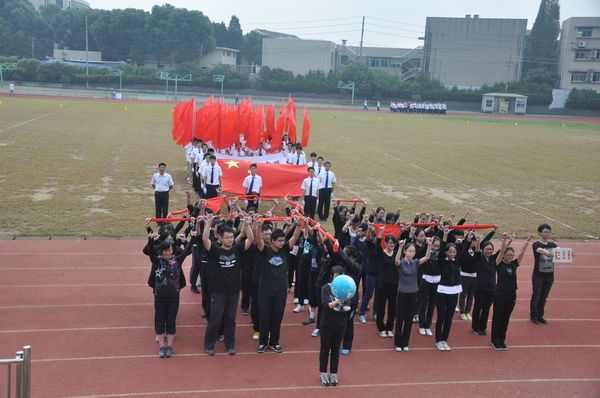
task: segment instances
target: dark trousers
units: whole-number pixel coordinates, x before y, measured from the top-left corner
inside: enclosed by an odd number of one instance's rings
[[[473,303],[476,277],[461,276],[462,291],[459,297],[459,309],[461,314],[469,314],[471,311]]]
[[[431,283],[423,279],[421,281],[419,292],[419,328],[429,329],[431,327],[433,315],[436,305],[437,291],[438,283]]]
[[[260,332],[260,318],[259,307],[258,281],[251,281],[251,293],[250,314],[254,332]]]
[[[155,191],[155,210],[156,218],[166,218],[168,213],[169,191],[161,192]]]
[[[192,251],[192,265],[191,265],[189,278],[190,282],[190,286],[195,287],[200,273],[200,256],[196,254],[196,247],[194,247]]]
[[[436,337],[436,342],[444,341],[448,340],[453,318],[458,299],[458,294],[451,294],[437,293],[436,304],[437,309],[436,332],[435,339]]]
[[[160,300],[155,297],[154,301],[155,309],[155,333],[158,335],[167,334],[172,335],[176,334],[176,320],[179,304],[179,298],[172,300]]]
[[[531,319],[538,319],[543,318],[545,311],[545,305],[552,286],[553,285],[554,277],[553,273],[544,274],[542,273],[534,273],[532,276],[532,295],[530,305],[530,315]]]
[[[377,304],[376,312],[377,316],[376,323],[378,331],[392,331],[394,327],[394,322],[396,314],[396,305],[397,285],[395,284],[378,281],[376,289],[376,306]],[[387,305],[387,320],[384,324],[384,321],[386,305]]]
[[[494,299],[494,291],[490,291],[476,290],[474,296],[474,304],[472,318],[472,329],[475,331],[485,331],[487,327],[487,323],[489,315],[489,311]]]
[[[329,360],[330,373],[337,374],[338,370],[340,352],[340,348],[343,338],[345,332],[344,329],[337,329],[326,327],[320,329],[320,343],[319,366],[320,372],[327,372],[327,366]]]
[[[203,193],[201,187],[201,180],[200,176],[198,176],[196,172],[193,172],[192,175],[192,183],[194,191],[203,196]]]
[[[516,291],[496,291],[494,299],[494,307],[492,321],[492,334],[491,339],[492,343],[504,343],[506,338],[506,333],[508,326],[510,317],[516,303]]]
[[[315,329],[320,329],[322,310],[323,305],[321,302],[321,298],[322,286],[318,285],[316,285],[315,294],[318,304],[317,309],[316,324]]]
[[[249,310],[250,306],[252,291],[252,283],[251,281],[252,277],[253,269],[252,265],[244,264],[242,268],[242,277],[241,290],[242,294],[241,301],[241,307],[242,311],[246,312]]]
[[[319,190],[319,197],[318,208],[317,213],[320,220],[327,220],[329,214],[332,191],[332,188],[323,188]]]
[[[310,264],[305,262],[306,261],[299,260],[297,265],[296,276],[296,282],[294,290],[294,298],[298,299],[299,304],[303,305],[305,300],[309,300],[309,286]]]
[[[226,294],[224,293],[211,293],[210,300],[210,315],[205,333],[205,350],[214,349],[219,334],[219,330],[222,324],[225,338],[224,341],[226,349],[235,349],[235,336],[237,307],[239,299],[239,292]]]
[[[259,291],[259,306],[260,328],[260,333],[259,344],[264,345],[277,345],[279,344],[281,325],[283,318],[287,294],[287,290],[281,290],[279,291]]]
[[[366,274],[366,280],[363,286],[363,293],[361,301],[361,307],[360,305],[359,315],[365,315],[367,310],[368,305],[374,293],[377,282],[377,276],[373,275]]]
[[[319,270],[311,267],[309,275],[309,305],[314,308],[318,306],[320,302],[320,297],[317,300],[317,283],[316,285]],[[318,295],[320,296],[320,290]]]
[[[313,219],[315,218],[316,209],[317,201],[317,197],[311,196],[304,196],[304,215]]]
[[[208,185],[207,183],[206,188],[206,199],[208,199],[213,198],[218,196],[218,185]]]
[[[345,349],[350,350],[352,349],[354,334],[354,318],[356,311],[357,306],[358,302],[352,303],[350,313],[347,319],[346,326],[343,339],[343,343],[342,347]]]
[[[291,289],[293,281],[294,281],[294,274],[295,276],[297,270],[298,256],[297,256],[290,253],[288,255],[288,288]]]
[[[396,327],[394,335],[395,345],[397,347],[407,347],[409,344],[410,336],[412,328],[414,314],[417,302],[418,293],[407,293],[397,292],[397,306]]]
[[[208,317],[210,313],[210,279],[208,269],[208,261],[200,261],[200,275],[202,282],[201,296],[202,298],[202,306],[203,310]]]

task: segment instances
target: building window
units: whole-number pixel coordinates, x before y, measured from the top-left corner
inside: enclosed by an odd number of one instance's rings
[[[343,65],[347,65],[349,60],[349,57],[346,55],[341,55],[340,60],[340,64]]]
[[[592,28],[590,27],[579,27],[581,28],[577,28],[577,34],[576,32],[577,38],[583,38],[592,37]]]
[[[573,72],[571,75],[571,82],[585,82],[586,80],[586,73],[584,72]]]
[[[591,78],[592,83],[600,83],[600,72],[593,72],[592,75],[592,80]]]
[[[486,102],[485,107],[488,108],[492,108],[493,106],[493,100],[491,99],[487,99]]]
[[[591,59],[596,60],[600,60],[600,50],[596,50],[591,52]]]
[[[575,59],[578,60],[582,60],[589,59],[589,51],[585,50],[579,50],[575,52]]]

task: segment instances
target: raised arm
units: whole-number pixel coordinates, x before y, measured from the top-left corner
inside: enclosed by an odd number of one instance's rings
[[[204,220],[204,228],[202,236],[202,241],[205,248],[207,252],[210,252],[212,245],[212,243],[210,239],[210,231],[212,223],[212,221],[214,217],[211,213],[209,215],[201,217],[202,220]]]
[[[252,218],[248,217],[242,220],[242,221],[245,225],[246,240],[245,242],[244,249],[245,251],[249,250],[252,245],[254,241],[254,235],[251,226],[251,219]],[[259,240],[262,240],[261,236]]]
[[[294,246],[298,240],[299,239],[302,228],[301,229],[301,224],[305,222],[305,218],[303,217],[297,217],[297,215],[294,219],[293,223],[294,227],[294,232],[292,236],[289,241],[289,244],[290,248]]]
[[[402,250],[405,242],[406,241],[402,240],[398,242],[398,247],[397,252],[395,258],[395,264],[398,268],[401,264]]]
[[[512,240],[513,239],[510,239],[507,233],[503,233],[502,236],[502,242],[501,247],[496,258],[496,265],[498,266],[502,262],[506,249]]]
[[[433,239],[431,238],[426,238],[427,245],[427,249],[424,257],[420,258],[419,260],[419,264],[421,265],[428,261],[429,261],[431,254],[431,248]]]
[[[519,264],[521,264],[523,257],[527,248],[529,244],[533,238],[533,234],[529,234],[521,249],[520,253],[518,255],[517,260]]]

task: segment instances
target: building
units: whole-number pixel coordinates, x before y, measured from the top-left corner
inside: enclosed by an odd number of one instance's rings
[[[526,114],[527,97],[522,95],[507,93],[488,93],[482,95],[482,112],[486,113],[513,114]]]
[[[451,18],[427,17],[424,41],[424,55],[423,64],[424,70],[430,78],[438,80],[448,87],[469,88],[479,88],[485,84],[490,85],[500,82],[515,81],[520,80],[523,54],[525,43],[527,19],[495,19],[481,18],[477,15],[464,17],[466,18]]]
[[[563,21],[560,35],[559,60],[560,88],[566,90],[571,90],[574,88],[583,89],[585,88],[600,91],[600,17],[573,17]]]
[[[263,38],[274,38],[293,39],[299,39],[297,36],[284,33],[278,32],[262,29],[254,29],[253,32],[256,32],[263,36]]]
[[[41,6],[52,5],[56,5],[62,9],[75,8],[90,8],[89,2],[82,0],[29,0],[38,11]]]
[[[86,61],[86,50],[56,49],[53,49],[53,60],[66,61]],[[92,62],[98,62],[102,61],[102,52],[96,51],[87,51],[87,61]]]
[[[211,69],[218,65],[229,65],[235,67],[237,63],[237,58],[240,50],[222,47],[216,47],[216,48],[203,55],[200,62],[202,68]]]
[[[296,75],[304,75],[311,71],[321,71],[326,73],[335,70],[336,50],[336,46],[333,42],[322,40],[308,40],[296,39],[272,38],[264,37],[262,43],[262,65],[271,68],[279,68],[293,72]]]
[[[421,65],[423,54],[422,48],[411,49],[395,48],[373,47],[363,47],[362,50],[358,47],[352,46],[347,46],[343,40],[343,44],[336,47],[337,52],[336,63],[336,70],[340,69],[351,62],[365,63],[372,69],[380,70],[402,79],[412,76],[421,71]]]

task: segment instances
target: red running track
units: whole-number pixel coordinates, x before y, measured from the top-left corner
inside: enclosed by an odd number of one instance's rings
[[[318,377],[318,338],[309,337],[313,327],[300,325],[306,314],[294,314],[290,298],[282,330],[283,353],[256,354],[248,317],[238,315],[237,342],[238,355],[232,357],[219,352],[214,358],[203,354],[203,334],[206,323],[200,316],[200,297],[186,289],[182,294],[174,358],[159,360],[153,332],[153,303],[151,291],[145,284],[150,261],[140,252],[145,240],[18,239],[14,241],[0,240],[0,357],[11,357],[22,345],[31,344],[33,353],[32,390],[34,397],[284,397],[421,397],[438,395],[468,397],[600,397],[600,242],[561,242],[562,246],[574,247],[575,263],[557,266],[555,281],[547,307],[548,325],[533,326],[528,320],[532,256],[529,251],[519,272],[518,301],[509,326],[507,352],[495,352],[489,345],[489,337],[471,335],[470,324],[455,317],[450,339],[453,352],[437,352],[432,337],[420,336],[414,326],[410,352],[393,352],[393,340],[378,337],[373,322],[358,324],[352,354],[341,359],[339,387],[320,387]]]

